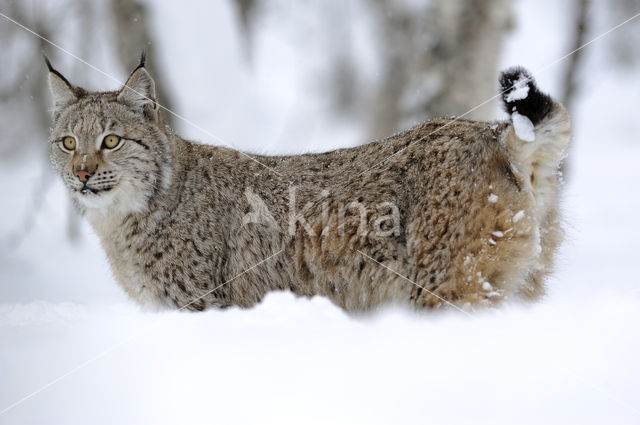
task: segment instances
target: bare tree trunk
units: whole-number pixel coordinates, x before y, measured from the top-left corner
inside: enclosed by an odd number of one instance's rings
[[[372,107],[370,118],[369,132],[372,137],[380,137],[412,124],[436,116],[468,114],[467,118],[486,119],[492,117],[495,102],[485,102],[495,95],[498,60],[504,37],[512,25],[511,5],[507,0],[494,0],[461,2],[445,0],[436,0],[428,7],[416,10],[389,0],[378,0],[376,4],[379,24],[382,28],[381,53],[386,70],[378,90],[369,102]]]
[[[582,58],[582,49],[578,50],[585,42],[589,27],[588,16],[591,4],[591,0],[573,0],[574,5],[575,21],[572,41],[570,51],[574,53],[568,57],[568,62],[565,70],[563,88],[564,90],[561,99],[564,106],[571,112],[573,108],[573,104],[578,85],[578,72]]]
[[[394,4],[389,0],[378,0],[375,4],[377,14],[383,37],[380,43],[380,55],[385,68],[377,89],[373,94],[373,98],[368,102],[370,106],[368,128],[369,135],[373,138],[382,137],[396,131],[400,125],[401,117],[401,99],[408,82],[408,76],[411,71],[410,58],[408,57],[413,49],[412,37],[414,22],[414,17],[407,14],[400,10],[393,10]]]
[[[360,121],[369,139],[382,137],[435,116],[466,114],[471,119],[487,119],[493,117],[496,102],[489,100],[496,95],[499,57],[505,36],[512,26],[512,9],[510,0],[470,0],[466,1],[438,0],[422,1],[372,0],[358,6],[348,3],[365,19],[373,18],[373,50],[382,69],[376,82],[364,77],[369,70],[359,69],[353,58],[353,33],[345,17],[349,15],[346,5],[329,1],[316,8],[335,9],[327,21],[327,38],[335,48],[328,52],[334,65],[328,82],[331,89],[333,112],[338,116]],[[268,2],[257,0],[234,0],[242,32],[247,40],[252,36],[259,6]]]
[[[575,97],[578,90],[579,80],[579,70],[583,55],[583,49],[578,50],[585,42],[589,27],[589,21],[588,17],[591,3],[591,0],[574,0],[574,25],[573,38],[570,51],[574,53],[569,56],[563,80],[563,93],[561,98],[562,102],[571,115],[572,111],[573,113]],[[566,159],[562,164],[561,171],[564,176],[568,176],[569,167],[568,162]],[[568,148],[572,149],[573,143]]]
[[[252,55],[252,50],[253,34],[255,19],[257,12],[257,8],[258,4],[257,0],[236,0],[233,2],[238,14],[240,27],[242,31],[243,40],[244,44],[245,56],[248,61],[251,61]]]
[[[158,100],[161,105],[171,110],[172,100],[169,92],[162,81],[166,81],[161,77],[162,69],[159,64],[155,46],[152,42],[152,34],[146,6],[137,0],[111,0],[111,8],[115,23],[115,29],[114,33],[119,59],[124,69],[131,71],[143,50],[147,52],[147,66],[151,71],[155,78]],[[163,116],[165,123],[171,126],[174,122],[172,114],[166,112]]]

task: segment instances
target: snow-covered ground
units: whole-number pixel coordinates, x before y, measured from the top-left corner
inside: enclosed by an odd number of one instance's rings
[[[640,81],[635,74],[607,66],[605,39],[588,47],[584,88],[574,118],[576,124],[564,204],[568,233],[546,299],[534,305],[509,305],[498,310],[477,312],[471,317],[453,313],[419,315],[393,309],[365,318],[350,318],[325,299],[298,299],[287,293],[271,294],[255,309],[197,312],[144,312],[128,300],[113,279],[97,239],[83,223],[81,240],[73,245],[65,237],[67,198],[59,181],[47,181],[44,203],[27,238],[17,247],[7,248],[0,238],[0,411],[17,404],[0,415],[0,424],[229,423],[309,423],[640,424],[640,273],[638,269],[640,153]],[[254,74],[244,69],[228,6],[219,12],[207,14],[195,8],[186,21],[202,34],[161,32],[160,42],[176,94],[178,112],[226,140],[247,149],[291,152],[356,143],[349,128],[329,133],[318,123],[311,103],[300,100],[287,82],[297,83],[297,77],[265,69],[286,60],[288,70],[296,61],[284,45],[269,59],[263,49],[281,44],[273,33],[258,49]],[[561,64],[535,74],[567,50],[565,40],[559,35],[562,19],[546,11],[556,3],[530,0],[518,4],[519,27],[510,38],[503,64],[521,63],[532,70],[543,88],[557,94]],[[32,205],[33,192],[40,184],[43,163],[32,160],[0,168],[1,217],[0,236],[18,229]],[[291,114],[312,126],[313,140],[293,148],[286,134]],[[197,65],[200,58],[180,50],[181,43],[189,43],[191,53],[210,45],[228,66],[208,70]],[[153,8],[160,29],[176,11],[177,4]],[[204,140],[211,138],[183,125],[184,134]],[[534,17],[545,17],[545,27],[541,27]],[[322,144],[323,136],[332,135],[331,143]],[[213,44],[207,40],[214,33],[219,39]],[[243,116],[252,116],[251,125],[244,123]],[[263,134],[265,146],[256,140]]]

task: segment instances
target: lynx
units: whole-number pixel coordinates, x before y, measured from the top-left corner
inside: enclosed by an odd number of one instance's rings
[[[544,280],[552,268],[555,252],[563,237],[558,208],[559,168],[570,138],[570,122],[565,108],[539,90],[529,72],[517,66],[502,73],[500,80],[504,105],[511,118],[503,122],[478,122],[461,119],[435,119],[388,138],[357,147],[316,154],[285,156],[258,156],[219,146],[211,146],[184,140],[164,124],[152,77],[145,67],[144,56],[122,89],[116,92],[90,92],[69,83],[47,60],[54,107],[50,146],[52,162],[80,213],[87,219],[99,237],[116,279],[131,297],[143,305],[172,307],[199,311],[211,307],[252,307],[271,291],[289,290],[299,296],[324,296],[348,312],[357,313],[392,304],[422,309],[494,306],[508,299],[534,300],[544,294]]]

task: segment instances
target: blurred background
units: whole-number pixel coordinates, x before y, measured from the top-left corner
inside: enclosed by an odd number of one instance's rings
[[[640,158],[640,0],[496,0],[474,1],[450,0],[242,0],[198,1],[104,0],[88,1],[0,0],[0,279],[0,423],[210,423],[278,422],[399,423],[640,423],[640,343],[640,281],[637,264]],[[532,306],[510,305],[498,311],[475,312],[473,319],[448,313],[421,316],[391,309],[367,318],[350,319],[324,299],[297,299],[289,294],[272,294],[256,309],[195,314],[141,312],[116,285],[96,236],[75,212],[48,162],[47,141],[51,104],[42,52],[71,83],[93,90],[118,90],[144,51],[158,88],[160,102],[178,115],[164,114],[169,124],[185,138],[262,154],[317,152],[365,143],[437,116],[462,116],[480,120],[506,119],[496,99],[498,71],[514,64],[531,69],[541,88],[564,103],[573,118],[573,141],[565,169],[564,209],[568,236],[545,300]],[[71,370],[75,372],[37,394],[32,393]]]

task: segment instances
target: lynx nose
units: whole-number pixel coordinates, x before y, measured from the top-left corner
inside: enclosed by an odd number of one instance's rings
[[[89,172],[87,168],[83,168],[85,169],[77,169],[75,172],[76,175],[82,182],[86,182],[92,174]]]

